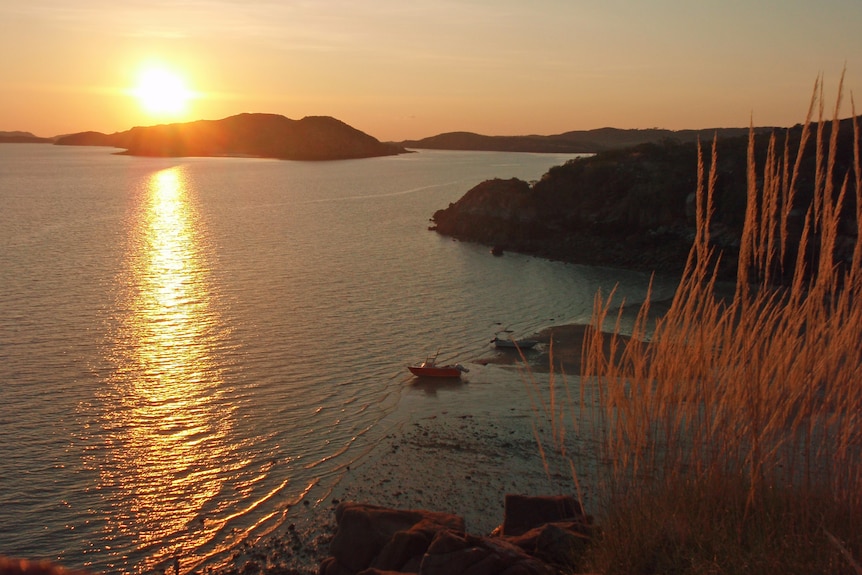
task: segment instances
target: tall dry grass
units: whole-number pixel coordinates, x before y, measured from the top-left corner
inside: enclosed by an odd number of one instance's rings
[[[836,266],[836,242],[844,196],[855,193],[856,223],[862,223],[862,172],[860,168],[859,129],[854,120],[854,166],[847,174],[834,174],[841,95],[834,109],[831,136],[826,142],[821,81],[817,80],[795,159],[790,154],[789,131],[782,150],[772,137],[764,166],[755,164],[753,129],[749,138],[747,207],[740,247],[736,290],[724,298],[717,291],[719,255],[709,243],[718,161],[715,142],[708,163],[700,149],[698,166],[697,231],[685,271],[669,311],[653,325],[649,319],[649,297],[641,309],[631,338],[601,331],[616,308],[612,296],[596,295],[591,331],[584,344],[579,397],[574,400],[582,410],[598,405],[591,429],[578,430],[601,438],[601,457],[608,464],[607,507],[601,514],[604,537],[593,553],[592,568],[606,572],[635,573],[679,572],[684,573],[862,572],[856,560],[862,556],[862,274],[862,236],[858,236],[850,263]],[[816,148],[816,174],[801,236],[792,235],[788,225],[796,198],[803,150],[811,138]],[[793,279],[780,288],[773,281],[779,274]],[[560,408],[549,404],[544,411],[562,415]],[[816,129],[811,122],[818,111]]]

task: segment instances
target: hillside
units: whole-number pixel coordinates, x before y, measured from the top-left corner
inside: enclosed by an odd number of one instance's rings
[[[534,185],[517,179],[484,181],[467,192],[460,200],[433,214],[434,229],[441,234],[508,250],[576,263],[676,273],[681,271],[694,235],[694,194],[697,184],[697,144],[666,140],[660,143],[648,143],[571,160],[550,170]],[[724,252],[723,265],[726,276],[733,275],[747,194],[747,136],[718,139],[716,198],[710,241]],[[797,245],[815,171],[813,138],[806,147],[800,170],[799,190],[791,213],[790,246]],[[841,178],[852,168],[853,132],[851,120],[841,122],[835,174]],[[839,260],[849,255],[858,232],[848,217],[838,241]],[[790,135],[791,157],[795,157],[801,126],[775,132],[780,150],[786,135]],[[855,216],[855,188],[852,175],[842,214]],[[768,134],[756,136],[757,166],[762,166],[767,153]],[[831,123],[824,126],[824,139],[828,141]],[[707,147],[706,170],[709,166],[709,152]]]
[[[194,156],[247,156],[296,160],[329,160],[359,158],[393,155],[407,152],[401,146],[384,143],[334,118],[319,116],[293,120],[276,114],[241,114],[220,120],[204,120],[193,122],[141,127],[108,135],[97,132],[84,132],[58,138],[57,145],[90,145],[123,148],[128,155],[173,157]]]
[[[38,137],[29,132],[13,131],[0,131],[0,143],[50,143],[54,140],[50,138],[44,138]]]
[[[646,143],[669,140],[681,142],[711,141],[716,134],[721,138],[747,136],[749,128],[716,128],[696,130],[683,130],[649,129],[641,130],[631,129],[601,128],[592,130],[571,131],[556,135],[542,136],[538,135],[516,136],[487,136],[469,132],[454,132],[441,134],[419,140],[407,140],[399,143],[403,148],[430,149],[547,153],[593,153],[633,146]],[[755,128],[758,133],[772,131],[770,127]]]

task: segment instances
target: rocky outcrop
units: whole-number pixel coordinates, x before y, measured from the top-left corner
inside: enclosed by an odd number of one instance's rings
[[[477,185],[456,202],[432,215],[433,228],[443,235],[513,251],[576,263],[636,268],[641,267],[678,271],[684,263],[690,242],[690,227],[685,213],[686,199],[696,188],[697,175],[695,150],[678,143],[667,142],[661,145],[649,144],[632,149],[573,160],[550,170],[541,180],[531,185],[519,180],[490,180]]]
[[[358,572],[370,567],[392,571],[399,571],[407,567],[407,571],[417,572],[419,561],[437,533],[443,531],[464,535],[464,520],[456,515],[423,511],[401,511],[365,504],[348,502],[340,504],[336,510],[336,521],[338,528],[331,544],[332,561],[328,562],[329,567],[321,572],[331,575],[344,572]]]
[[[339,505],[336,511],[337,530],[331,544],[331,555],[321,563],[320,575],[342,575],[392,573],[417,573],[422,575],[495,574],[553,575],[561,569],[573,569],[579,562],[590,540],[591,530],[590,521],[571,497],[539,497],[507,496],[505,522],[492,536],[477,536],[465,532],[463,519],[456,515],[420,510],[397,510],[359,503],[346,502]]]
[[[507,246],[516,243],[524,243],[541,236],[544,232],[540,215],[542,208],[534,200],[529,184],[516,178],[506,180],[496,179],[483,182],[468,191],[466,195],[444,210],[437,211],[432,219],[439,233],[481,243]]]
[[[59,145],[94,145],[124,148],[129,155],[174,157],[197,156],[247,156],[296,160],[329,160],[363,158],[407,153],[405,149],[399,146],[382,142],[334,118],[328,117],[307,117],[300,120],[293,120],[276,114],[242,114],[219,120],[204,120],[193,122],[134,128],[128,131],[107,135],[96,132],[85,132],[62,137],[55,142]]]

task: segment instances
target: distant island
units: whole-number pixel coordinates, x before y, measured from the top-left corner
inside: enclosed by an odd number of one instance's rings
[[[554,135],[489,136],[465,131],[444,133],[422,139],[397,142],[382,142],[332,117],[316,116],[293,120],[281,115],[261,113],[245,113],[218,120],[204,120],[136,128],[111,134],[92,131],[42,138],[27,132],[0,132],[0,143],[54,143],[62,145],[104,146],[125,149],[125,154],[147,156],[249,156],[301,160],[326,160],[371,157],[401,154],[413,149],[542,153],[595,153],[668,140],[680,142],[711,141],[716,134],[721,139],[747,135],[749,128],[721,128],[673,130],[655,128],[647,129],[622,129],[609,127],[590,130],[576,130]],[[771,127],[756,128],[757,133],[773,131]]]
[[[0,131],[0,143],[51,143],[55,140],[52,138],[44,138],[38,137],[29,132],[13,131]]]
[[[398,143],[406,148],[474,151],[493,151],[547,153],[593,153],[670,140],[680,142],[711,141],[716,135],[720,138],[747,136],[749,128],[721,128],[680,130],[676,131],[656,128],[648,129],[620,129],[607,127],[593,130],[570,131],[557,135],[489,136],[468,132],[450,132],[418,140],[407,140]],[[757,132],[773,131],[771,127],[756,128]]]
[[[127,131],[110,134],[95,132],[83,132],[56,138],[56,145],[105,146],[125,149],[127,155],[164,157],[213,156],[245,156],[280,159],[320,161],[388,156],[407,153],[406,149],[396,144],[382,142],[332,117],[316,116],[293,120],[281,115],[257,113],[245,113],[218,120],[208,120],[133,128]]]

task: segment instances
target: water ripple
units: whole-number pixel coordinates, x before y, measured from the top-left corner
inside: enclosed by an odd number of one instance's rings
[[[321,504],[345,470],[398,424],[389,420],[410,377],[405,366],[440,349],[440,359],[467,362],[489,351],[489,339],[503,327],[527,334],[552,323],[588,317],[594,290],[620,283],[623,295],[636,301],[647,279],[636,274],[583,268],[514,255],[490,258],[486,248],[452,241],[427,231],[428,216],[490,176],[534,179],[566,157],[525,154],[423,152],[401,157],[326,163],[283,162],[247,159],[155,159],[114,156],[99,148],[3,147],[4,167],[0,177],[0,373],[5,408],[0,414],[0,545],[5,553],[57,559],[69,567],[136,572],[168,566],[180,554],[186,569],[213,564],[244,539],[271,532],[309,505]]]

